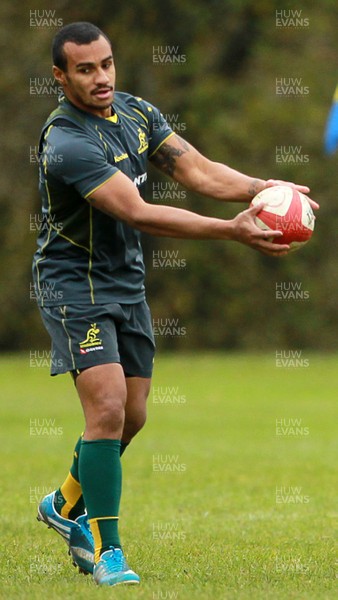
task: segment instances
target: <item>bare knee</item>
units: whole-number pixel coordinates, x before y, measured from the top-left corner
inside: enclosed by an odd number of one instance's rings
[[[76,384],[83,408],[86,422],[86,426],[84,439],[90,440],[107,438],[108,439],[120,439],[123,431],[127,393],[125,381],[120,365],[114,364],[94,367],[83,372],[77,377]]]
[[[86,416],[86,434],[90,435],[92,439],[113,438],[120,438],[122,434],[125,417],[125,399],[111,396],[96,399],[93,408],[95,409]]]
[[[122,440],[127,443],[141,430],[145,423],[147,415],[146,404],[150,388],[150,379],[144,379],[134,377],[136,378],[127,379],[127,400],[125,414],[125,421]]]
[[[146,411],[144,407],[144,410],[134,411],[131,413],[126,412],[126,415],[123,432],[123,436],[122,438],[124,442],[130,442],[133,437],[142,429],[146,421]]]

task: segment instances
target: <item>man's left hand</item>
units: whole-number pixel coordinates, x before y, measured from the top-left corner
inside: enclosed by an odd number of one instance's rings
[[[310,188],[306,186],[300,185],[290,182],[279,180],[270,179],[266,181],[263,189],[267,189],[267,188],[279,185],[285,185],[297,190],[298,191],[306,195],[312,208],[313,209],[319,209],[319,204],[311,199],[307,195],[310,191]]]

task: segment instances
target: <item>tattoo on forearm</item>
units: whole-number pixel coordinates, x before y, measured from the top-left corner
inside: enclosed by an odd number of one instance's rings
[[[249,194],[253,197],[257,194],[259,190],[259,186],[260,180],[258,179],[254,179],[250,184],[248,191]]]
[[[151,160],[153,164],[168,175],[172,176],[175,170],[176,164],[176,159],[184,154],[189,151],[189,144],[184,140],[178,136],[176,136],[180,143],[182,149],[173,146],[166,142],[161,145],[159,149],[156,153]]]

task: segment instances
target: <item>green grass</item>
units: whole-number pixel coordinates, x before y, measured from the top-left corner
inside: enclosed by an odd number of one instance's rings
[[[149,423],[123,456],[124,478],[121,514],[121,535],[130,564],[141,575],[140,587],[97,588],[90,577],[81,576],[71,566],[64,542],[54,533],[35,520],[37,499],[61,483],[69,467],[73,446],[83,425],[82,414],[69,376],[50,379],[47,368],[30,368],[28,356],[4,357],[0,362],[1,393],[3,400],[1,407],[1,538],[0,597],[8,599],[119,599],[230,600],[325,599],[334,598],[334,549],[332,532],[335,506],[335,471],[337,455],[334,443],[337,419],[335,370],[337,357],[332,355],[308,355],[309,367],[277,368],[272,354],[262,356],[221,354],[158,356],[153,384],[162,391],[149,397]],[[301,419],[299,436],[276,435],[276,419]],[[30,428],[34,419],[54,419],[49,435],[32,435]],[[153,470],[159,454],[164,461],[164,471]],[[276,502],[276,487],[283,488],[281,495],[287,502]],[[180,471],[168,470],[174,459]],[[159,403],[159,395],[173,402]]]

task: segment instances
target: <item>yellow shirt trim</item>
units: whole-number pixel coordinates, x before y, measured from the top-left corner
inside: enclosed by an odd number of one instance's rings
[[[141,111],[135,108],[131,109],[138,114],[143,118],[147,125],[148,125],[149,121]]]
[[[149,159],[155,154],[162,145],[164,143],[171,137],[176,134],[174,133],[176,132],[171,132],[156,148],[152,153],[152,154],[148,156]]]
[[[92,190],[85,195],[84,198],[86,199],[92,194],[96,191],[106,183],[118,173],[120,171],[118,171],[113,174],[106,180],[104,181]]]
[[[115,113],[113,116],[109,117],[108,117],[105,119],[114,123],[117,123],[118,121],[118,115]]]

